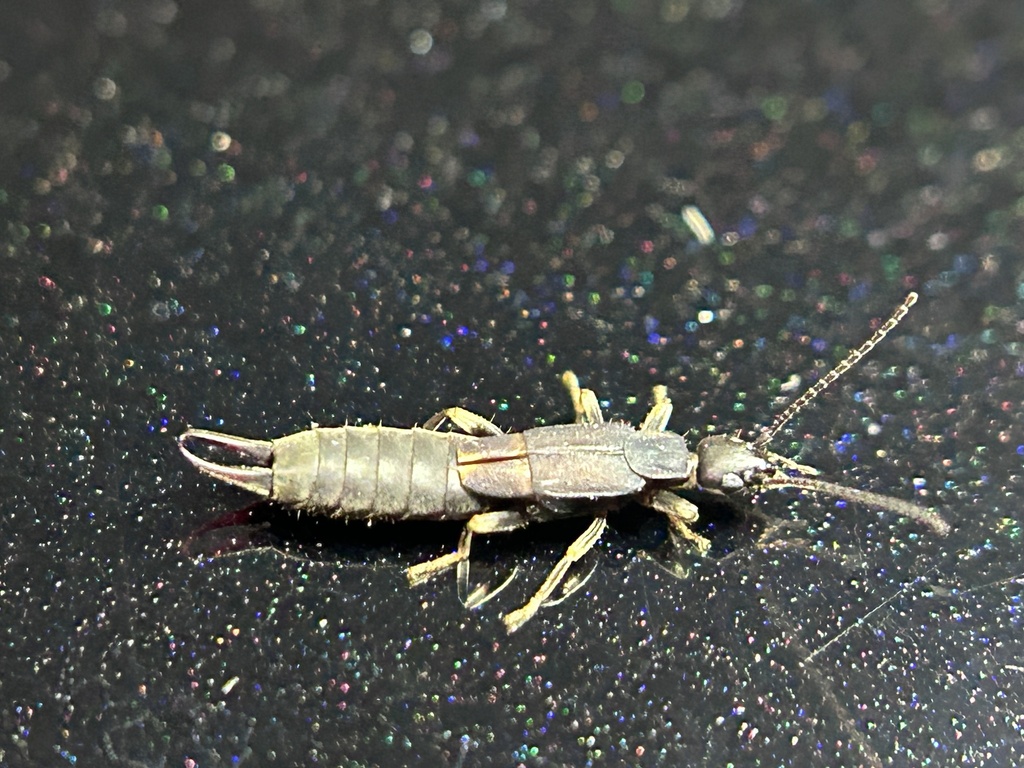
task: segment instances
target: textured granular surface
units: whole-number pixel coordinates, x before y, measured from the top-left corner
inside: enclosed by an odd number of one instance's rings
[[[1016,3],[675,0],[301,3],[296,0],[68,3],[8,0],[0,12],[0,766],[686,766],[1009,766],[1024,759],[1021,507],[1024,445],[1024,186],[1023,13]],[[883,511],[779,491],[748,502],[752,516],[700,499],[710,555],[672,551],[662,518],[637,506],[622,509],[580,572],[586,585],[508,637],[498,617],[526,599],[586,520],[545,525],[474,541],[473,580],[495,584],[519,566],[509,590],[472,613],[459,604],[453,577],[409,589],[404,569],[454,547],[458,524],[344,524],[259,506],[229,530],[202,527],[254,500],[196,475],[177,452],[174,438],[189,426],[263,438],[325,424],[419,425],[442,407],[460,404],[512,431],[573,419],[558,374],[574,369],[611,417],[640,422],[654,384],[665,384],[676,406],[670,428],[692,440],[713,432],[755,431],[866,336],[911,289],[922,298],[899,329],[776,437],[772,449],[820,469],[826,479],[934,506],[954,527],[946,538]]]

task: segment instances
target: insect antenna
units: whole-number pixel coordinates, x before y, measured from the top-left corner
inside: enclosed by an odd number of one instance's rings
[[[833,498],[849,500],[888,511],[915,521],[928,527],[935,533],[943,536],[949,533],[951,527],[941,516],[932,511],[922,508],[911,502],[877,493],[835,484],[816,478],[784,476],[762,479],[760,488],[796,488],[815,493],[820,493]]]
[[[805,407],[813,399],[855,365],[883,339],[906,315],[911,307],[916,303],[919,295],[915,292],[911,292],[884,323],[874,332],[872,336],[851,352],[831,370],[777,415],[770,426],[751,442],[753,447],[760,448],[768,444],[784,425]]]

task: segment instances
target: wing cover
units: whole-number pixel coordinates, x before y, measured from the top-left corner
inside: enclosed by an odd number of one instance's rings
[[[644,479],[631,470],[625,456],[624,444],[638,435],[630,425],[623,423],[606,423],[594,425],[556,425],[527,430],[521,433],[478,438],[464,442],[458,452],[458,468],[464,487],[475,493],[496,498],[545,499],[588,499],[627,496],[643,489]]]

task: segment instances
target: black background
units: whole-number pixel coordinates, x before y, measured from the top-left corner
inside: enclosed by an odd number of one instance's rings
[[[11,2],[0,13],[0,765],[220,766],[241,765],[1009,765],[1021,757],[1024,716],[1021,531],[1024,265],[1020,250],[1024,204],[1024,11],[1018,3],[686,0],[542,3],[503,2]],[[204,524],[252,499],[199,477],[179,456],[173,438],[190,425],[261,437],[343,422],[413,426],[445,405],[461,404],[511,429],[572,420],[558,374],[572,368],[598,393],[607,415],[639,422],[653,384],[668,385],[678,433],[756,429],[784,403],[862,339],[911,288],[923,296],[901,328],[775,440],[774,447],[843,483],[935,505],[955,527],[946,539],[883,512],[780,492],[755,500],[759,511],[794,523],[771,536],[761,522],[708,505],[702,530],[715,541],[709,558],[669,552],[663,519],[633,506],[612,517],[585,588],[507,637],[498,616],[523,600],[586,521],[544,526],[479,542],[473,564],[481,580],[521,567],[512,588],[476,612],[462,608],[450,577],[410,590],[403,569],[454,546],[458,525],[345,525],[256,510],[273,524],[193,537]],[[703,245],[680,219],[684,204],[700,208],[718,239]]]

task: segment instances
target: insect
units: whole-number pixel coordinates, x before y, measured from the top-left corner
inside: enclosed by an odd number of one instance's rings
[[[947,527],[940,517],[906,501],[818,480],[815,470],[768,451],[765,445],[798,411],[855,364],[903,318],[918,296],[912,293],[875,334],[784,410],[769,429],[750,442],[731,435],[714,435],[701,440],[694,456],[681,435],[666,430],[673,408],[664,385],[654,387],[653,404],[638,429],[625,422],[605,422],[595,392],[581,388],[573,372],[562,375],[576,416],[573,424],[544,426],[506,434],[485,418],[458,407],[444,409],[419,427],[409,429],[378,426],[318,427],[271,440],[256,440],[200,429],[189,429],[177,439],[182,453],[198,471],[287,507],[348,520],[466,520],[456,550],[408,568],[408,579],[413,586],[455,567],[461,596],[468,585],[471,542],[474,536],[513,531],[532,523],[573,516],[592,517],[526,604],[502,617],[508,632],[515,632],[549,602],[574,563],[595,546],[604,531],[608,512],[632,500],[666,515],[674,541],[687,541],[703,554],[710,542],[691,528],[698,518],[698,507],[674,493],[673,489],[701,490],[718,494],[755,493],[772,488],[789,487],[850,499],[918,520],[943,534]],[[197,444],[238,454],[244,465],[215,463],[192,452]],[[446,418],[462,432],[437,430]]]

